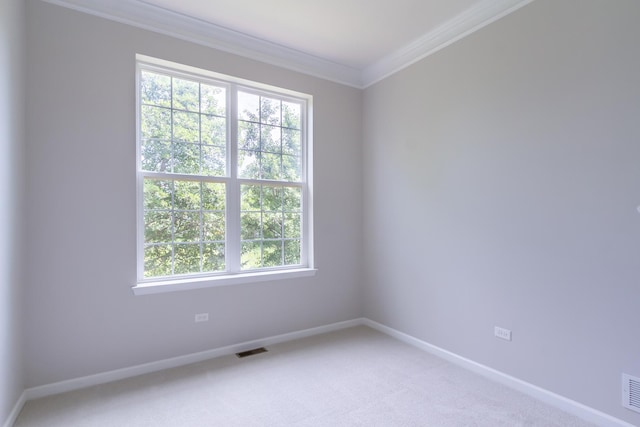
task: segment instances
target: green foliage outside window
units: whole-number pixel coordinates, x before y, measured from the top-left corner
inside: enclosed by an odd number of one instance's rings
[[[229,173],[227,88],[143,69],[140,76],[140,164],[143,172],[144,278],[227,271],[227,198]],[[302,218],[302,104],[242,91],[237,91],[237,176],[240,181],[239,258],[241,270],[301,264]]]

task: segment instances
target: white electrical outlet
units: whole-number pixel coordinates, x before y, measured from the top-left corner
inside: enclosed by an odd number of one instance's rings
[[[494,326],[494,335],[499,338],[504,340],[511,341],[512,337],[512,333],[511,330],[510,330],[496,326],[495,328]]]
[[[203,322],[207,322],[209,319],[209,313],[197,313],[199,314],[195,314],[195,321],[196,323]]]

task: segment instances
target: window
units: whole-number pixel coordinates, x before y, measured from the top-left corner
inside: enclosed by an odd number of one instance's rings
[[[137,143],[138,217],[138,288],[164,284],[179,285],[206,280],[222,283],[233,282],[233,278],[257,280],[312,271],[309,126],[310,96],[146,57],[139,56],[137,69],[138,129]]]

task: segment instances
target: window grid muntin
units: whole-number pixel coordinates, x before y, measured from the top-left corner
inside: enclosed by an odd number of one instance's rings
[[[225,76],[221,78],[215,73],[204,72],[207,74],[215,74],[217,78],[201,77],[196,74],[186,73],[171,67],[160,66],[139,61],[138,68],[169,76],[180,78],[226,88],[227,93],[226,118],[227,149],[226,154],[226,177],[201,177],[203,181],[222,181],[226,183],[226,222],[227,232],[225,262],[227,269],[225,273],[174,275],[165,279],[180,279],[184,277],[210,276],[240,272],[239,264],[240,252],[240,199],[240,187],[243,182],[261,182],[267,185],[280,182],[276,180],[242,180],[237,178],[238,130],[238,118],[236,97],[239,90],[255,93],[279,100],[281,108],[280,117],[281,138],[280,143],[281,151],[283,142],[282,129],[298,129],[283,125],[283,102],[290,102],[300,106],[300,124],[299,181],[292,182],[282,181],[287,185],[301,186],[301,235],[299,241],[300,263],[296,265],[285,265],[259,269],[254,271],[286,270],[295,267],[311,267],[309,255],[311,232],[309,218],[311,214],[309,194],[310,177],[307,170],[308,160],[307,117],[310,112],[310,105],[305,95],[291,96],[291,91],[285,89],[272,91],[237,83],[241,79]],[[141,144],[140,118],[137,118],[138,139],[137,150],[138,154],[137,159],[139,173],[138,186],[138,194],[142,192],[143,173],[157,174],[140,170],[141,157],[139,152]],[[167,175],[173,179],[193,179],[194,175],[171,173],[157,173],[158,176]],[[144,267],[141,258],[141,250],[138,250],[138,274],[140,282],[148,281],[143,276],[142,272]],[[140,225],[138,230],[139,242],[143,242],[139,235],[144,233],[143,216],[139,209],[138,219]],[[199,86],[200,112],[199,118],[202,119],[202,86]],[[138,91],[138,106],[136,115],[140,114],[140,92]],[[140,87],[138,70],[137,87]],[[164,277],[152,277],[154,281]],[[200,146],[204,146],[200,137]],[[200,122],[199,131],[203,129]],[[154,60],[162,63],[166,61]],[[183,110],[173,108],[177,111]],[[230,238],[235,234],[235,238]]]
[[[229,129],[229,94],[230,86],[227,82],[203,77],[175,70],[170,70],[165,68],[138,62],[138,111],[139,115],[143,107],[149,107],[168,110],[171,116],[170,123],[169,138],[143,138],[140,128],[138,132],[140,149],[144,140],[165,142],[169,143],[171,156],[170,161],[170,173],[175,173],[176,165],[175,156],[177,147],[182,145],[198,147],[199,173],[190,173],[186,175],[199,176],[229,176],[229,155],[228,151]],[[170,101],[169,106],[165,106],[142,102],[142,75],[146,72],[164,76],[169,78],[169,91]],[[174,80],[183,80],[198,83],[198,112],[176,107],[174,93]],[[198,138],[197,142],[183,140],[175,138],[175,113],[198,114]],[[212,114],[203,112],[202,85],[215,87],[226,91],[224,110],[227,115]],[[202,121],[203,116],[225,119],[225,141],[228,141],[223,145],[203,142],[202,135],[203,126]],[[220,148],[225,150],[224,163],[225,161],[224,175],[204,175],[203,170],[204,166],[203,147]],[[138,169],[142,170],[140,163],[141,159],[139,152],[138,157]],[[138,128],[142,122],[142,117],[138,117]]]
[[[235,123],[239,124],[240,122],[251,123],[261,126],[265,125],[262,115],[262,98],[278,99],[280,103],[280,129],[292,129],[300,131],[300,177],[303,181],[290,181],[269,179],[238,177],[237,181],[240,187],[246,184],[251,184],[271,186],[278,185],[299,187],[301,195],[301,212],[300,239],[266,239],[262,235],[260,239],[253,239],[252,242],[260,242],[281,241],[282,259],[282,265],[275,267],[267,267],[263,266],[264,254],[264,245],[261,245],[261,265],[253,270],[240,267],[240,271],[257,271],[308,266],[306,237],[308,232],[306,227],[305,214],[308,214],[307,207],[308,194],[304,179],[307,175],[305,158],[307,145],[306,136],[306,122],[308,111],[307,100],[284,96],[270,92],[244,86],[239,86],[234,93],[237,102],[239,92],[248,93],[259,97],[258,106],[258,119],[253,121],[240,119],[241,113],[237,111]],[[284,122],[282,116],[283,112],[282,103],[286,102],[299,105],[300,111],[300,124],[299,129],[281,126]],[[285,253],[284,246],[286,241],[294,241],[299,240],[299,264],[286,264],[284,259]],[[232,138],[239,139],[239,131],[232,132]],[[237,146],[236,153],[241,151],[237,139],[236,142]],[[260,150],[262,147],[262,138],[259,134]],[[249,241],[240,239],[241,246]],[[281,154],[282,152],[282,136],[280,140]],[[237,167],[239,162],[235,161],[233,166]],[[240,234],[243,226],[240,224]],[[241,198],[241,190],[239,194]]]
[[[227,271],[225,262],[225,270],[203,271],[205,264],[204,254],[205,246],[218,245],[220,241],[205,241],[203,235],[205,227],[204,220],[204,213],[209,211],[203,209],[203,186],[205,182],[220,182],[224,184],[225,199],[224,228],[227,222],[226,201],[228,190],[228,183],[219,179],[219,175],[203,175],[204,167],[203,147],[219,147],[219,145],[203,143],[202,132],[202,116],[224,118],[226,122],[225,127],[225,141],[229,140],[229,116],[203,113],[202,84],[224,90],[225,96],[224,112],[229,112],[229,84],[213,80],[197,78],[189,74],[177,73],[152,66],[148,67],[139,63],[138,80],[138,106],[140,116],[144,106],[169,110],[171,119],[169,124],[170,164],[170,172],[162,172],[146,171],[142,169],[142,156],[138,153],[138,170],[141,175],[142,199],[142,233],[142,247],[139,256],[139,279],[150,279],[173,278],[182,276],[207,275],[214,273]],[[172,181],[171,202],[171,210],[164,210],[170,214],[171,242],[147,243],[145,235],[146,225],[144,218],[147,211],[145,207],[144,188],[147,179],[163,179]],[[184,241],[176,240],[176,228],[177,214],[190,210],[176,209],[176,182],[198,182],[199,188],[198,241]],[[143,102],[141,75],[145,72],[156,74],[169,78],[169,107]],[[153,246],[169,246],[171,250],[171,267],[169,275],[157,276],[145,276],[145,253],[146,249]],[[186,144],[198,147],[198,173],[175,173],[176,167],[175,157],[177,144]],[[198,84],[198,97],[197,101],[198,111],[180,108],[176,107],[176,92],[174,88],[174,82],[179,79]],[[183,139],[176,138],[175,126],[176,122],[175,112],[183,112],[189,114],[197,114],[198,137],[196,142],[187,142]],[[198,272],[189,272],[184,274],[176,273],[176,249],[198,245]],[[153,139],[144,139],[140,128],[143,117],[139,116],[138,122],[139,134],[138,152],[140,151],[144,141]],[[229,174],[229,158],[227,144],[225,144],[225,175]],[[226,235],[223,242],[226,251]]]
[[[148,212],[155,213],[169,213],[171,233],[171,241],[147,242],[145,237],[143,243],[144,250],[151,247],[166,246],[170,246],[171,250],[171,274],[160,276],[148,276],[148,278],[173,277],[177,276],[176,269],[176,247],[191,246],[199,245],[199,271],[185,274],[197,274],[201,273],[206,274],[223,272],[227,270],[205,270],[205,260],[204,256],[205,246],[211,247],[211,245],[226,245],[226,239],[204,239],[205,224],[204,219],[204,214],[223,214],[222,220],[226,227],[226,191],[227,185],[224,181],[218,180],[198,180],[191,176],[186,179],[178,179],[174,176],[167,177],[165,173],[164,177],[148,176],[143,177],[143,218]],[[151,180],[171,182],[171,203],[169,208],[160,209],[146,208],[146,199],[144,191],[144,183]],[[198,213],[198,240],[178,240],[176,237],[176,213]],[[186,183],[189,182],[198,184],[199,202],[199,209],[184,209],[176,208],[176,194],[179,192],[176,188],[176,183]],[[221,184],[224,192],[225,209],[204,209],[204,186],[208,183],[216,183]],[[143,233],[148,229],[145,225]]]
[[[302,99],[285,96],[271,92],[243,86],[239,86],[235,94],[235,99],[239,105],[239,94],[242,93],[258,97],[258,114],[257,119],[253,120],[240,119],[241,114],[238,110],[235,121],[257,125],[259,129],[258,142],[259,146],[257,150],[253,150],[241,149],[238,145],[237,152],[254,152],[259,155],[258,164],[258,176],[251,177],[243,176],[240,178],[249,179],[260,179],[279,182],[304,182],[307,175],[304,166],[306,153],[303,148],[306,146],[305,129],[306,116],[308,113],[306,100]],[[263,150],[263,138],[262,133],[263,127],[279,128],[280,132],[279,153]],[[280,156],[279,162],[280,168],[280,179],[265,178],[263,175],[263,161],[265,152],[268,155],[275,154]],[[279,101],[279,125],[270,124],[263,120],[263,98]],[[300,135],[299,139],[300,151],[299,155],[292,155],[284,151],[284,130],[291,131],[299,131]],[[299,105],[299,128],[284,126],[284,110],[283,103]],[[300,180],[289,180],[285,179],[285,174],[284,161],[285,157],[293,157],[297,159],[297,173]],[[232,136],[239,137],[237,132]]]
[[[303,220],[304,216],[303,205],[304,190],[303,185],[294,183],[269,181],[259,181],[253,180],[251,181],[241,182],[241,190],[240,194],[241,202],[245,193],[242,188],[250,186],[259,187],[259,206],[255,209],[244,209],[243,205],[241,204],[241,245],[260,242],[260,266],[256,268],[270,268],[274,266],[264,266],[264,243],[274,243],[279,242],[281,254],[279,266],[301,266],[302,262],[300,245],[298,245],[298,262],[292,263],[287,263],[287,255],[286,250],[287,242],[302,242],[303,238]],[[257,238],[248,238],[242,237],[242,223],[245,214],[259,216],[259,234]],[[265,237],[265,215],[279,214],[280,218],[280,237]],[[279,189],[281,193],[280,198],[280,210],[269,210],[265,209],[265,188]],[[285,219],[287,215],[296,215],[299,217],[298,232],[298,237],[287,237],[286,228],[289,222]],[[299,194],[298,199],[297,209],[288,209],[285,201],[286,197],[286,189],[298,189]],[[242,268],[243,271],[249,271],[254,270],[251,268]]]

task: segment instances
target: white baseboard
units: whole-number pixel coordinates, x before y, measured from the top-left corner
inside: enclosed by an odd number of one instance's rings
[[[246,342],[172,358],[87,376],[26,389],[24,395],[28,401],[35,399],[97,385],[145,374],[186,365],[259,347],[266,346],[334,331],[364,324],[362,319],[355,319],[322,326]]]
[[[12,427],[17,419],[18,416],[23,407],[27,400],[26,392],[23,392],[20,396],[17,401],[5,422],[4,421],[3,427]]]
[[[634,427],[633,425],[587,406],[463,357],[384,325],[366,318],[360,318],[351,320],[255,340],[182,356],[59,382],[27,389],[21,396],[3,427],[12,427],[26,401],[145,374],[181,366],[235,353],[256,347],[267,346],[360,325],[365,325],[397,339],[485,377],[514,389],[555,407],[602,427]]]
[[[363,324],[397,339],[448,361],[454,364],[528,395],[547,404],[602,427],[634,427],[633,425],[607,414],[572,400],[511,376],[448,351],[364,317]]]

